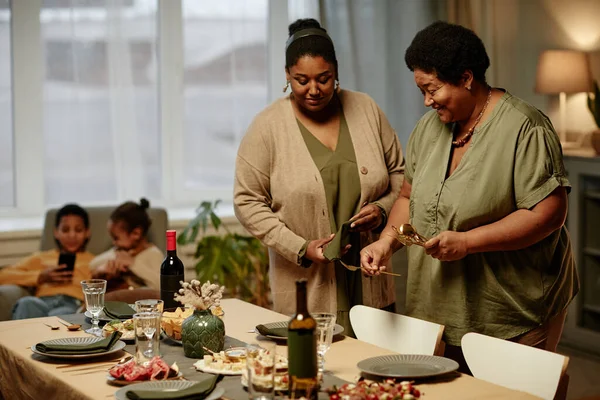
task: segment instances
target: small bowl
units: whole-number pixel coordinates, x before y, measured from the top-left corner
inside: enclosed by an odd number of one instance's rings
[[[181,328],[182,324],[185,319],[193,314],[194,308],[181,306],[182,307],[170,308],[164,309],[161,320],[161,327],[166,336],[173,340],[177,342],[181,342]]]

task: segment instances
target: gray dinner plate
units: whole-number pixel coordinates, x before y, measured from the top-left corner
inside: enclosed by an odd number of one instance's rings
[[[104,356],[122,350],[126,345],[124,341],[118,340],[108,351],[97,353],[92,353],[84,354],[86,353],[74,354],[55,354],[42,352],[36,349],[36,345],[32,345],[31,349],[34,353],[48,357],[59,359],[84,359]],[[42,343],[47,343],[63,345],[73,345],[90,344],[104,339],[105,338],[91,337],[85,336],[87,337],[77,337],[63,338],[45,341]]]
[[[446,358],[437,356],[421,355],[399,355],[391,355],[374,357],[360,361],[357,366],[362,372],[373,375],[382,377],[399,378],[420,378],[436,376],[448,373],[457,370],[459,366],[456,361]]]
[[[186,389],[199,382],[193,381],[188,381],[179,380],[175,381],[152,381],[134,384],[124,387],[116,391],[114,395],[117,400],[128,400],[126,393],[131,390],[153,390],[169,392]],[[224,388],[215,388],[204,400],[214,400],[219,398],[224,394],[225,390]]]
[[[281,322],[268,323],[262,325],[269,329],[286,328],[288,327],[289,321],[279,321]],[[333,335],[335,336],[343,333],[344,332],[344,328],[340,325],[339,324],[335,324],[333,331]],[[280,340],[287,340],[287,337],[281,336],[270,335],[266,335],[267,338],[270,338]],[[257,333],[258,333],[258,329],[255,328]]]

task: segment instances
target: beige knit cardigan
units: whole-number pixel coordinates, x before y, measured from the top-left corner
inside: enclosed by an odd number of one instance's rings
[[[321,176],[308,150],[298,126],[289,96],[277,100],[256,116],[240,144],[236,162],[234,194],[234,207],[237,218],[248,231],[268,246],[270,263],[269,276],[275,311],[292,316],[296,309],[295,280],[307,277],[309,310],[335,312],[337,308],[336,299],[336,281],[334,263],[314,264],[309,268],[300,267],[298,255],[306,240],[325,238],[332,233],[328,215],[325,191]],[[339,95],[354,147],[361,185],[361,203],[377,201],[388,213],[397,197],[403,180],[404,162],[398,138],[386,117],[373,100],[366,94],[342,90]],[[362,277],[364,304],[379,308],[386,306],[395,301],[393,280],[388,276]],[[373,233],[361,234],[361,247],[377,238]]]

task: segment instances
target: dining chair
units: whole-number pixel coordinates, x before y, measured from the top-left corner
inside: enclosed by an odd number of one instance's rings
[[[468,366],[474,377],[509,388],[526,392],[548,400],[564,398],[567,390],[561,390],[557,393],[559,385],[566,375],[569,358],[565,356],[544,350],[513,342],[476,333],[466,333],[461,340],[462,351]]]
[[[350,313],[350,321],[353,329],[358,339],[365,342],[403,354],[444,355],[444,345],[441,340],[445,326],[427,321],[362,305],[358,305],[351,308]]]

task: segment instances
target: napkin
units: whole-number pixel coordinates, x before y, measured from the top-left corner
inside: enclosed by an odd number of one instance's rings
[[[331,261],[337,260],[341,260],[341,252],[347,245],[351,243],[350,226],[352,223],[352,221],[348,221],[342,224],[342,225],[331,242],[328,243],[323,253],[324,257]]]
[[[132,318],[135,311],[127,303],[118,301],[106,301],[104,307],[104,312],[107,317],[114,319],[128,319]]]
[[[120,338],[122,334],[121,332],[115,331],[111,336],[95,342],[86,344],[54,344],[46,342],[42,342],[35,345],[36,349],[42,353],[53,354],[75,355],[80,354],[93,354],[105,352],[110,350]]]
[[[279,328],[269,328],[264,325],[260,324],[262,325],[257,325],[256,328],[261,335],[266,336],[268,335],[273,336],[286,337],[286,339],[288,335],[288,331],[287,327]]]
[[[205,398],[214,390],[218,376],[216,375],[195,384],[185,389],[173,391],[157,390],[130,390],[126,392],[126,398],[133,400],[157,400],[161,399],[170,400],[200,400]]]

